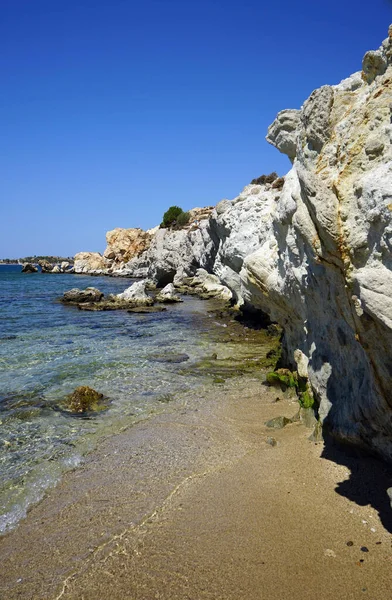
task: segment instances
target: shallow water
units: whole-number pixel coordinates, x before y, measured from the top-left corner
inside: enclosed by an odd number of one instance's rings
[[[166,410],[172,403],[180,402],[182,394],[202,384],[207,378],[202,376],[192,377],[182,368],[216,350],[217,342],[209,334],[220,326],[206,315],[204,301],[185,296],[184,303],[168,307],[167,312],[147,314],[130,314],[125,311],[99,312],[84,312],[56,301],[66,289],[94,286],[106,293],[119,293],[131,284],[131,280],[73,275],[21,274],[20,267],[0,266],[0,514],[0,533],[9,530],[25,515],[29,506],[39,500],[47,488],[56,484],[63,472],[80,464],[85,454],[93,449],[99,440],[159,411]],[[75,417],[59,409],[62,400],[79,385],[88,385],[103,393],[111,403],[106,411],[88,418]],[[189,360],[179,363],[174,362],[177,354],[188,354]]]

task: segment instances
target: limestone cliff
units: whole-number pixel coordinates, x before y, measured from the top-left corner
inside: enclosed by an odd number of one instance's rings
[[[299,111],[281,111],[269,129],[267,139],[294,162],[279,197],[266,196],[259,219],[259,227],[252,230],[248,254],[242,234],[245,226],[236,227],[248,206],[249,197],[242,202],[238,200],[217,208],[215,219],[221,240],[214,269],[230,285],[234,286],[239,300],[261,308],[284,326],[287,358],[294,363],[294,351],[299,348],[308,358],[308,372],[314,393],[320,404],[320,415],[336,436],[365,445],[392,459],[392,397],[390,386],[392,371],[392,145],[391,113],[392,109],[392,28],[378,51],[368,52],[364,57],[362,70],[335,86],[325,86],[313,92]],[[253,218],[261,206],[249,210]]]

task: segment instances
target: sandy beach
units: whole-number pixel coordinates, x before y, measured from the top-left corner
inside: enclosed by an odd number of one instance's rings
[[[184,398],[184,404],[106,440],[81,468],[72,472],[34,508],[16,530],[0,540],[1,599],[48,600],[61,598],[79,600],[120,599],[151,600],[156,599],[285,600],[289,598],[355,599],[364,597],[383,600],[390,597],[392,586],[390,519],[385,491],[390,475],[386,466],[372,458],[357,458],[328,445],[309,441],[310,430],[298,422],[276,431],[265,426],[265,420],[281,415],[291,417],[297,410],[298,402],[264,386],[257,377],[236,377],[219,386],[211,399],[211,387],[203,389],[198,398]]]

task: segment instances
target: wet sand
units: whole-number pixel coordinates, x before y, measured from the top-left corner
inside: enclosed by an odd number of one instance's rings
[[[384,487],[391,472],[374,458],[360,459],[309,441],[310,430],[295,422],[278,431],[266,428],[265,421],[278,415],[293,416],[298,406],[296,401],[262,385],[260,380],[247,375],[228,380],[224,384],[203,388],[198,397],[184,398],[183,404],[105,441],[81,468],[71,473],[34,508],[16,530],[0,540],[0,599],[147,600],[214,600],[359,599],[385,600],[392,597],[392,549]],[[276,446],[267,442],[273,436]]]

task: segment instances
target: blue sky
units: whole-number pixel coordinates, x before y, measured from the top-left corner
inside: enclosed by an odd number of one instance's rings
[[[368,10],[352,0],[309,1],[213,0],[0,0],[0,199],[0,258],[35,254],[73,254],[81,250],[104,251],[106,231],[115,227],[152,227],[160,222],[164,211],[173,203],[188,208],[218,203],[219,199],[235,197],[252,178],[274,170],[283,175],[289,168],[289,160],[265,142],[266,129],[281,108],[298,108],[316,86],[336,83],[360,68],[364,51],[379,47],[392,20],[392,3],[386,0],[374,0]]]

